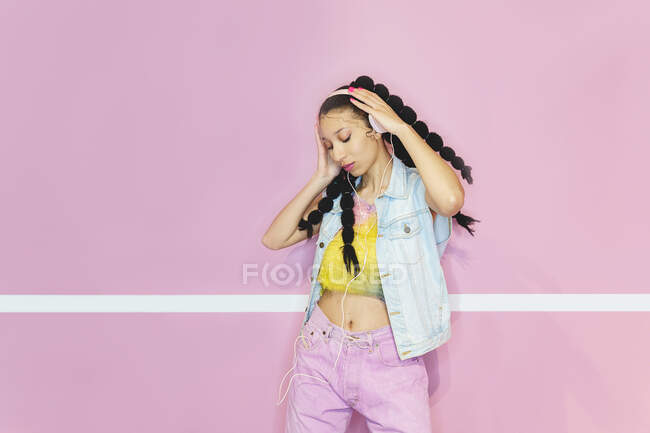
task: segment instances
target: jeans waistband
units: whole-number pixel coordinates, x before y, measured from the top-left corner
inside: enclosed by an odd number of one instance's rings
[[[371,348],[374,344],[378,344],[384,341],[388,341],[393,340],[393,333],[390,324],[382,327],[371,330],[354,332],[346,330],[331,322],[316,303],[310,317],[305,327],[321,333],[323,337],[339,339],[343,338],[346,344],[353,344],[363,348]]]

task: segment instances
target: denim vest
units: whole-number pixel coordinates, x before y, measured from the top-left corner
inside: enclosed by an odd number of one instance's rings
[[[377,233],[376,248],[377,264],[390,322],[399,356],[403,360],[424,354],[444,344],[451,337],[450,312],[446,283],[440,260],[451,234],[451,218],[437,214],[433,221],[425,196],[424,184],[416,168],[407,167],[399,158],[394,157],[389,186],[375,201],[377,213]],[[319,232],[312,271],[310,295],[302,325],[308,321],[320,296],[321,286],[317,277],[324,251],[341,227],[340,195],[334,202],[333,209],[324,215]],[[357,178],[355,189],[359,184],[361,178]]]

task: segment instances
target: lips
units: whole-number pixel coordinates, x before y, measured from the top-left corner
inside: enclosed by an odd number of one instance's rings
[[[349,170],[353,167],[354,163],[354,162],[347,165],[344,165],[342,168],[347,171],[351,171]]]

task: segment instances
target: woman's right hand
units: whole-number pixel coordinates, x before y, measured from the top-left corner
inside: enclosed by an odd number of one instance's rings
[[[315,136],[318,152],[318,160],[316,172],[314,176],[322,180],[328,184],[339,174],[342,167],[331,158],[325,144],[321,141],[318,126],[318,122],[316,122],[314,128]]]

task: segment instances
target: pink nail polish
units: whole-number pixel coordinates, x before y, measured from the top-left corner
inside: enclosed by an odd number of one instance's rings
[[[351,86],[347,89],[352,92],[352,90],[353,92],[355,88]]]

